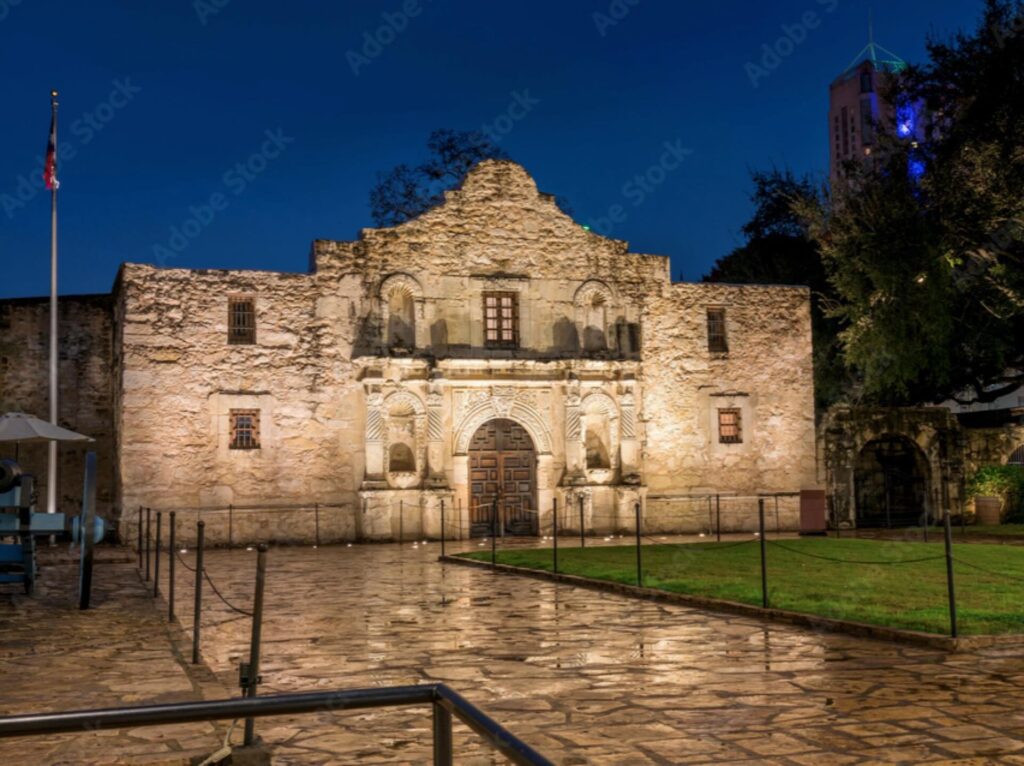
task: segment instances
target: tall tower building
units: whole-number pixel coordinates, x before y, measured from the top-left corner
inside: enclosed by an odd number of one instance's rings
[[[883,95],[887,79],[905,68],[906,63],[890,51],[875,43],[869,27],[869,42],[830,86],[829,126],[830,146],[830,177],[834,185],[842,177],[844,165],[851,161],[870,162],[876,140],[875,131],[880,128],[886,129],[895,122],[894,110]],[[901,130],[906,126],[900,125],[897,129]]]

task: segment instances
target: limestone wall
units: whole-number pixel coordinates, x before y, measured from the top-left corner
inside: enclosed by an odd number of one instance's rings
[[[134,540],[137,508],[180,508],[179,525],[191,530],[197,517],[209,514],[211,542],[310,539],[309,513],[298,510],[239,513],[225,532],[217,507],[330,504],[330,539],[391,539],[401,534],[437,536],[442,499],[451,513],[445,522],[467,527],[470,489],[468,445],[476,429],[493,418],[512,418],[528,432],[537,454],[535,506],[541,535],[551,528],[555,503],[577,527],[580,499],[588,531],[631,529],[634,505],[650,493],[791,491],[814,485],[813,406],[808,295],[805,289],[669,283],[668,258],[629,253],[627,243],[594,235],[565,215],[518,164],[483,162],[437,208],[392,229],[365,229],[356,242],[314,242],[309,274],[171,269],[125,264],[106,315],[107,415],[117,435],[116,487],[128,518],[123,537]],[[518,344],[512,349],[485,344],[484,292],[516,294]],[[249,346],[228,343],[228,305],[235,296],[255,300],[257,340]],[[259,410],[260,449],[229,449],[230,410]],[[706,309],[712,305],[726,310],[729,354],[708,353]],[[720,444],[715,416],[722,405],[742,412],[742,443]],[[671,514],[652,503],[647,516],[651,530],[672,527]]]
[[[363,397],[351,380],[351,318],[323,300],[314,276],[260,272],[165,270],[128,264],[122,272],[120,300],[123,315],[120,402],[120,467],[124,507],[132,511],[140,505],[158,508],[314,502],[355,505],[355,491],[362,476]],[[256,344],[232,345],[227,342],[228,298],[235,295],[254,296],[256,308]],[[228,449],[230,409],[260,410],[260,449]]]
[[[645,308],[643,331],[643,422],[645,431],[644,476],[650,496],[667,493],[795,491],[815,486],[815,446],[811,334],[808,292],[806,288],[696,284],[673,284],[660,291]],[[728,346],[727,354],[708,351],[707,308],[725,309]],[[718,439],[717,409],[736,408],[741,413],[742,442],[723,444]]]
[[[84,456],[87,449],[95,450],[98,456],[97,509],[106,519],[117,517],[115,474],[113,399],[113,325],[112,298],[108,295],[61,297],[59,301],[59,422],[63,426],[93,437],[96,441],[86,447],[64,445],[59,450],[58,478],[59,484],[58,510],[74,514],[80,512],[83,484]],[[0,412],[21,411],[49,420],[49,300],[44,298],[0,300]],[[24,445],[19,448],[19,462],[36,477],[41,510],[46,508],[47,447],[43,445]],[[0,456],[14,458],[14,445],[0,443]]]

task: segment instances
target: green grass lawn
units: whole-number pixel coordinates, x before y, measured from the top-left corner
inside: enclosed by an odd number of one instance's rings
[[[1019,537],[1024,538],[1024,524],[1002,524],[992,526],[972,525],[966,526],[963,530],[957,529],[953,531],[954,537],[959,534],[965,533],[968,537],[972,536],[991,537]]]
[[[773,607],[817,615],[948,635],[949,625],[946,570],[942,544],[848,539],[807,538],[768,542],[769,604]],[[761,605],[760,550],[756,539],[746,544],[712,543],[646,545],[642,548],[644,585],[665,590]],[[1024,633],[1024,548],[1015,546],[954,543],[955,572],[960,634],[967,635],[998,633]],[[575,548],[559,545],[559,572],[636,585],[636,548],[629,546]],[[548,548],[498,551],[498,563],[550,571],[552,567],[552,550]],[[490,550],[463,554],[468,558],[490,561]],[[967,567],[968,563],[1000,574],[989,574]],[[813,556],[852,560],[846,564]],[[913,561],[932,556],[935,560]]]

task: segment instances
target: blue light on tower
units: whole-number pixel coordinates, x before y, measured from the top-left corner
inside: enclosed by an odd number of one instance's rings
[[[896,127],[897,135],[901,138],[907,138],[913,135],[916,119],[915,113],[913,107],[909,105],[898,106],[896,117]]]
[[[921,178],[925,174],[926,168],[924,160],[918,157],[912,156],[908,160],[908,174],[912,179],[917,180]]]

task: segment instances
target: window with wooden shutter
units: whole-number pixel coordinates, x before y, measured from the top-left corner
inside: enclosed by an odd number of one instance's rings
[[[230,439],[229,448],[234,449],[260,449],[260,415],[259,410],[253,410],[231,409],[230,414]]]
[[[719,443],[742,443],[741,411],[735,408],[718,409],[718,419]]]
[[[484,304],[484,334],[485,347],[516,348],[519,342],[518,321],[518,294],[514,292],[485,292],[483,296]]]

